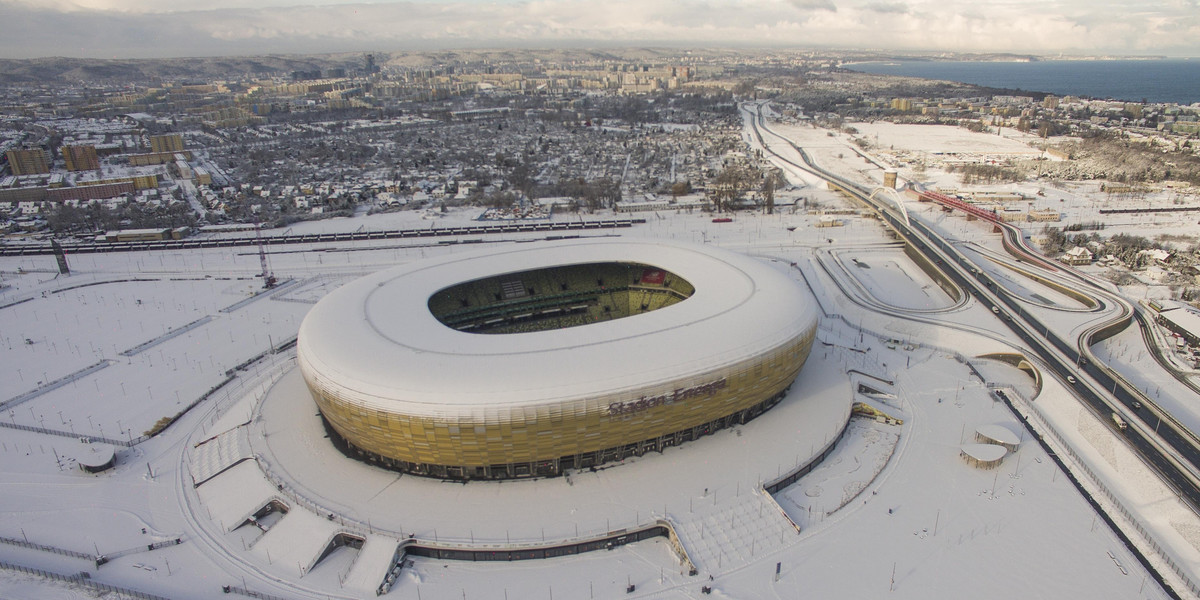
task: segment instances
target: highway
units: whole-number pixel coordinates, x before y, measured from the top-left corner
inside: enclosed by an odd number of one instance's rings
[[[760,107],[752,123],[763,149],[769,148],[762,138],[762,130],[788,143],[803,158],[803,166],[775,153],[776,158],[821,177],[874,208],[893,230],[922,254],[956,284],[998,315],[1003,323],[1062,380],[1071,382],[1072,391],[1104,421],[1115,427],[1111,414],[1137,415],[1149,432],[1133,424],[1119,431],[1136,451],[1196,510],[1200,509],[1200,448],[1194,435],[1167,415],[1149,408],[1144,397],[1131,391],[1117,379],[1117,375],[1080,352],[1101,329],[1119,325],[1119,320],[1131,318],[1131,310],[1126,302],[1121,315],[1115,320],[1090,329],[1083,339],[1069,343],[1058,336],[1045,324],[1026,311],[990,277],[937,233],[918,221],[904,219],[872,197],[871,191],[815,164],[804,150],[767,128]],[[1114,408],[1096,389],[1112,393],[1122,406]],[[1086,374],[1094,383],[1095,388],[1076,375]]]
[[[1152,324],[1128,301],[1103,289],[1088,277],[1069,267],[1055,264],[1039,256],[1025,245],[1023,234],[1019,228],[973,206],[962,207],[989,221],[1001,231],[1006,249],[1020,261],[1033,264],[1060,275],[1065,281],[1058,285],[1070,285],[1074,292],[1088,297],[1100,310],[1109,305],[1120,310],[1116,317],[1094,324],[1077,339],[1070,342],[1056,335],[1052,329],[1032,316],[1021,316],[1024,320],[1043,332],[1043,336],[1074,362],[1076,376],[1081,370],[1098,386],[1111,394],[1122,405],[1118,410],[1108,404],[1108,409],[1126,419],[1135,417],[1143,426],[1139,435],[1155,438],[1168,446],[1177,459],[1184,461],[1194,483],[1199,476],[1196,448],[1200,448],[1200,440],[1191,429],[1184,425],[1116,371],[1094,358],[1089,347],[1119,332],[1136,321],[1154,357],[1166,372],[1192,389],[1199,392],[1194,382],[1175,371],[1159,353],[1153,341]],[[1021,313],[1020,298],[989,278],[987,282],[989,289],[998,293],[1005,304]],[[926,193],[933,201],[955,208],[965,203],[934,193]]]

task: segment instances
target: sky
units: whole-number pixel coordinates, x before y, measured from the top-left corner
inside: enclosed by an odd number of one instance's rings
[[[769,46],[923,51],[1200,56],[1200,0],[575,0],[325,1],[269,0],[248,3],[236,0],[0,0],[0,59],[45,57],[134,58],[493,47],[587,47],[608,45]]]

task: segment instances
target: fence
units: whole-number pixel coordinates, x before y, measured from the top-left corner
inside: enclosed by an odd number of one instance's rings
[[[1200,587],[1192,579],[1187,570],[1179,565],[1169,553],[1167,549],[1160,546],[1135,513],[1130,511],[1075,452],[1073,448],[1042,413],[1035,403],[1025,402],[1024,404],[1043,430],[1049,433],[1054,440],[1072,459],[1074,467],[1087,475],[1089,486],[1098,490],[1141,536],[1143,540],[1179,579],[1193,595],[1200,595]],[[1048,453],[1057,461],[1076,486],[1093,505],[1115,533],[1124,540],[1128,548],[1140,557],[1142,553],[1137,548],[1111,519],[1107,511],[1101,509],[1088,489],[1084,487],[1083,482],[1074,476],[1072,470],[1067,468],[1056,455],[1047,448]],[[1029,425],[1029,419],[1012,403],[1004,399],[1010,409]],[[1151,568],[1151,573],[1168,592],[1175,595],[1156,570]],[[1039,434],[1038,439],[1045,445]]]
[[[34,389],[0,403],[0,410],[10,409],[23,403],[64,386],[94,372],[109,366],[109,361],[104,360],[62,377],[40,385]]]
[[[300,285],[285,290],[286,293],[280,293],[271,296],[271,300],[276,301],[307,304],[311,305],[316,303],[320,298],[297,297],[297,294],[313,286],[322,286],[331,281],[335,287],[345,281],[368,275],[370,271],[360,272],[340,272],[336,274],[321,274],[299,281]]]
[[[100,442],[118,446],[132,447],[151,438],[145,435],[134,438],[132,437],[127,440],[121,440],[104,437],[50,429],[42,427],[31,426],[13,423],[8,423],[0,422],[0,428],[6,428],[76,439],[86,438],[90,442]]]
[[[138,546],[123,550],[106,553],[99,558],[106,562],[128,555],[156,550],[181,544],[183,542],[183,538],[174,538],[176,539],[167,540]]]
[[[0,537],[0,543],[2,543],[61,555],[85,560],[95,563],[96,557],[90,554],[55,547],[41,544],[32,543],[25,540],[19,540],[11,538]]]
[[[1186,587],[1194,595],[1200,596],[1200,586],[1191,577],[1188,571],[1169,555],[1167,550],[1160,546],[1148,530],[1101,481],[1096,475],[1080,458],[1039,410],[1036,404],[1018,396],[1037,419],[1039,427],[1050,434],[1061,447],[1072,457],[1074,465],[1089,477],[1088,483],[1098,489],[1111,504],[1142,537],[1145,542]],[[1168,586],[1160,573],[1150,565],[1136,545],[1126,537],[1121,528],[1116,525],[1108,514],[1092,497],[1072,470],[1060,462],[1060,466],[1114,531],[1139,558],[1159,583],[1173,595],[1174,591]],[[985,380],[971,364],[969,359],[956,350],[914,340],[904,342],[919,347],[944,352],[966,366],[986,384]],[[866,334],[886,339],[886,334],[850,322],[843,315],[826,313],[826,319],[839,319],[853,329],[857,329]],[[1024,414],[1011,402],[1005,399],[1005,404],[1026,426],[1034,435],[1040,437]],[[1047,447],[1047,451],[1057,461],[1061,460]],[[804,272],[797,267],[803,276]]]
[[[222,591],[226,594],[235,594],[248,597],[255,598],[262,600],[290,600],[290,599],[255,591],[240,587],[228,585],[222,586]]]
[[[230,377],[234,377],[238,371],[244,371],[257,362],[267,357],[289,348],[296,344],[298,337],[294,337],[281,341],[278,345],[270,347],[269,349],[251,357],[227,370],[226,375]]]
[[[300,283],[300,280],[290,280],[273,287],[264,289],[252,295],[226,307],[218,310],[222,313],[231,313],[256,301],[279,293],[284,290]]]
[[[237,378],[236,371],[247,369],[255,363],[275,353],[288,349],[295,344],[297,338],[293,337],[283,342],[278,346],[263,352],[251,358],[226,372],[226,377],[169,419],[169,421],[153,431],[152,435],[144,435],[123,440],[91,435],[20,424],[14,422],[8,423],[0,422],[0,428],[6,428],[43,434],[78,439],[85,438],[91,442],[101,442],[116,446],[132,447],[146,441],[159,434],[198,405],[212,396]],[[108,362],[102,362],[100,366],[107,366]],[[98,367],[94,365],[88,369],[94,369]]]
[[[85,572],[73,575],[66,575],[58,573],[11,563],[4,561],[0,561],[0,568],[16,571],[57,581],[72,583],[90,589],[111,594],[116,594],[116,599],[149,600],[172,600],[165,597],[148,593],[92,581],[89,574]]]
[[[153,347],[163,343],[199,327],[211,321],[213,316],[207,315],[181,327],[173,329],[159,336],[123,351],[119,353],[122,356],[131,357]]]
[[[1200,596],[1200,586],[1191,577],[1188,571],[1169,555],[1167,550],[1158,544],[1149,530],[1116,496],[1079,457],[1038,408],[1035,402],[1031,402],[1016,394],[1036,418],[1041,429],[1048,432],[1073,460],[1073,466],[1089,476],[1088,483],[1098,489],[1111,504],[1140,535],[1153,551],[1180,580],[1193,595]],[[1108,514],[1091,496],[1080,480],[1074,476],[1074,470],[1060,463],[1062,469],[1106,521],[1117,535],[1123,539],[1130,550],[1140,557],[1142,553],[1124,534],[1122,529],[1113,522]],[[986,384],[986,380],[974,368],[967,357],[956,351],[931,344],[913,341],[912,345],[949,353],[959,362],[964,364]],[[1034,434],[1038,435],[1022,412],[1011,402],[1005,399],[1005,404]],[[1142,558],[1143,563],[1155,578],[1169,593],[1173,592],[1159,573]],[[840,317],[847,324],[871,335],[882,337],[880,333],[864,327],[859,327]],[[1059,459],[1047,448],[1053,459]]]
[[[166,421],[156,426],[149,431],[149,435],[139,439],[147,439],[160,434],[183,417],[190,411],[204,401],[235,379],[237,375],[231,375],[227,374],[225,379],[215,385]]]

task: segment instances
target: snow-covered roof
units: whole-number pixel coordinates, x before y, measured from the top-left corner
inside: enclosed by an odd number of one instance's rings
[[[716,248],[650,240],[595,238],[591,239],[501,246],[412,263],[370,275],[339,288],[313,307],[300,328],[298,346],[300,364],[307,377],[337,388],[344,398],[366,407],[440,416],[493,408],[546,404],[675,381],[733,363],[791,341],[801,332],[816,327],[817,309],[809,293],[783,271],[755,259]],[[432,315],[427,304],[432,293],[464,281],[549,267],[600,262],[633,262],[659,267],[688,280],[696,289],[690,298],[657,311],[566,329],[495,335],[468,333],[448,328]]]
[[[1160,261],[1167,261],[1170,257],[1170,252],[1162,249],[1151,248],[1139,252],[1139,254],[1149,255],[1152,259]]]
[[[112,465],[115,457],[115,448],[109,444],[101,443],[90,443],[83,446],[77,454],[76,458],[79,464],[86,469],[90,471],[96,471],[105,469]]]
[[[961,452],[973,459],[985,463],[992,463],[1000,460],[1007,454],[1008,450],[1003,446],[991,444],[966,444],[961,447]]]
[[[1019,437],[1009,429],[1001,425],[989,424],[985,424],[976,428],[977,435],[981,436],[987,440],[998,444],[1015,448],[1020,442]]]
[[[1181,329],[1196,337],[1200,337],[1200,315],[1189,308],[1175,308],[1165,310],[1159,313],[1160,317],[1174,324]]]

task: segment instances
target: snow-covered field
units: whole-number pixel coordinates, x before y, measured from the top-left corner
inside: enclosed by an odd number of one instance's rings
[[[858,248],[837,253],[837,264],[856,280],[863,284],[879,302],[895,308],[924,311],[950,308],[954,303],[929,275],[919,269],[914,269],[912,262],[900,248],[880,249],[863,249]]]
[[[1029,158],[1041,156],[1043,152],[1029,145],[1038,138],[1034,135],[1020,133],[1014,130],[1003,129],[1001,135],[973,132],[964,128],[951,126],[898,124],[883,121],[873,122],[854,122],[849,124],[876,146],[901,149],[934,155],[970,155],[1003,156]]]

